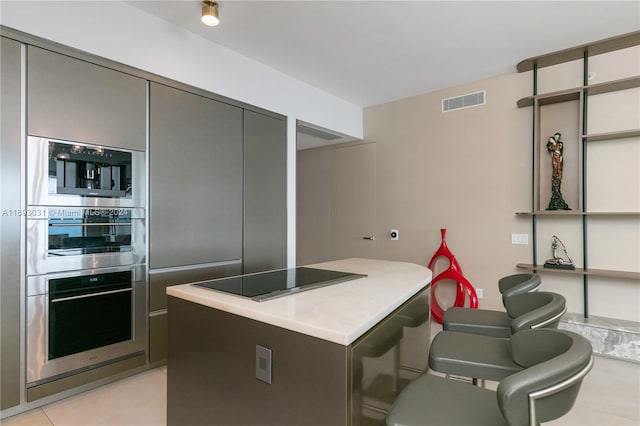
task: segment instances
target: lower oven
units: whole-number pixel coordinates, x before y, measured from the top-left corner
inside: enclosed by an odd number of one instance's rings
[[[83,371],[142,354],[146,347],[146,281],[146,267],[141,265],[87,270],[28,277],[27,312],[27,388]]]

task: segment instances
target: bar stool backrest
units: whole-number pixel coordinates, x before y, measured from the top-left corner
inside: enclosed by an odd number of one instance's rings
[[[523,273],[519,274],[515,274],[503,277],[504,278],[499,279],[498,284],[499,290],[502,296],[504,306],[505,304],[505,300],[510,297],[515,295],[538,291],[541,286],[541,276],[537,273]]]
[[[550,292],[533,292],[512,296],[506,300],[506,307],[507,314],[511,319],[511,331],[513,335],[522,330],[540,328],[544,327],[551,328],[557,328],[560,318],[566,311],[566,300],[562,295]]]
[[[565,330],[543,329],[525,330],[510,337],[513,361],[526,369],[507,377],[500,382],[497,389],[498,405],[505,419],[512,425],[535,425],[541,422],[547,422],[563,416],[573,407],[583,378],[593,366],[592,347],[588,340],[580,335]]]

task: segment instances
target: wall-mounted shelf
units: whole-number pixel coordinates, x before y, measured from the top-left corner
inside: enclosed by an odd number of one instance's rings
[[[620,139],[624,138],[639,137],[640,135],[640,129],[636,129],[632,130],[629,130],[605,133],[586,135],[581,136],[585,141],[590,142]]]
[[[602,211],[602,207],[609,206],[602,198],[606,191],[606,186],[602,179],[609,181],[609,174],[603,175],[597,165],[602,163],[603,145],[589,143],[601,141],[606,143],[607,150],[629,145],[625,142],[617,145],[616,140],[640,137],[637,121],[607,119],[609,112],[602,109],[602,102],[607,102],[605,108],[617,107],[606,98],[594,98],[600,95],[640,88],[640,74],[589,85],[589,57],[640,45],[640,31],[631,33],[524,60],[518,64],[518,72],[533,71],[533,94],[517,101],[518,108],[532,107],[533,120],[532,156],[533,160],[532,211],[516,212],[517,216],[530,218],[532,224],[533,262],[516,264],[518,269],[548,273],[581,276],[583,283],[582,293],[585,318],[589,316],[589,277],[611,278],[625,280],[640,280],[640,272],[589,268],[590,258],[590,248],[597,252],[592,235],[603,234],[603,226],[629,226],[635,231],[640,213],[632,203],[610,205],[621,210],[630,208],[635,211]],[[538,248],[538,239],[546,233],[538,229],[540,225],[547,233],[566,232],[582,240],[582,253],[576,264],[583,268],[567,269],[547,268],[540,264]],[[542,162],[547,153],[546,139],[556,131],[561,133],[564,141],[564,187],[563,195],[572,210],[543,210],[547,206],[542,201],[550,198],[547,182],[551,180],[548,165]],[[582,86],[538,94],[538,69],[577,60],[582,60]],[[588,211],[587,194],[592,198],[597,193],[595,200],[601,203],[588,203],[601,211]],[[595,128],[606,131],[590,133],[587,121]],[[612,130],[602,124],[606,119],[611,123]],[[628,96],[626,92],[614,96],[618,99]],[[600,264],[611,262],[597,258]],[[556,71],[546,71],[547,78]],[[587,150],[593,152],[587,161]],[[566,78],[561,69],[559,78]],[[593,105],[600,106],[600,110],[594,109]],[[625,73],[613,73],[619,77]]]
[[[636,217],[640,218],[640,212],[586,212],[578,210],[570,210],[566,211],[562,210],[541,210],[543,211],[525,212],[516,212],[516,215],[521,216],[625,216]]]
[[[640,75],[632,77],[606,82],[585,86],[582,87],[590,96],[619,91],[640,87]]]
[[[584,275],[613,278],[640,280],[640,273],[638,272],[613,270],[595,269],[586,269],[576,268],[575,270],[563,269],[549,268],[539,265],[519,263],[515,266],[519,269],[530,271],[541,271],[555,273],[579,275]]]
[[[559,64],[575,60],[582,59],[585,55],[592,56],[617,50],[635,46],[640,44],[640,31],[633,32],[591,43],[586,44],[540,56],[529,58],[522,61],[517,65],[517,72],[524,72],[533,70],[535,66],[541,68]]]
[[[630,89],[640,87],[640,76],[635,76],[627,78],[569,89],[553,92],[537,95],[528,96],[517,101],[517,107],[526,107],[533,106],[536,99],[540,105],[546,105],[580,99],[580,93],[583,92],[590,96]]]
[[[545,105],[564,102],[570,101],[579,100],[583,88],[576,88],[549,93],[542,95],[536,95],[523,98],[517,101],[517,107],[529,107],[534,105],[536,99],[540,105]]]

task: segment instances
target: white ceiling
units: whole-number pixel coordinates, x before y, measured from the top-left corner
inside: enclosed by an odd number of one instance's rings
[[[474,81],[502,73],[513,72],[517,63],[523,59],[640,29],[640,1],[312,1],[266,1],[219,0],[221,24],[217,27],[206,27],[199,21],[201,2],[192,0],[174,1],[146,1],[126,2],[163,19],[356,105],[364,107]]]

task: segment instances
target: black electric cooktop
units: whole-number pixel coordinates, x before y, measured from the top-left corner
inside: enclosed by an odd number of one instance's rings
[[[259,302],[288,295],[294,293],[366,277],[366,275],[344,272],[301,267],[297,268],[273,271],[239,276],[195,283],[193,285],[246,297]]]

